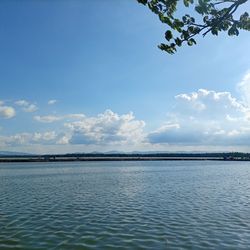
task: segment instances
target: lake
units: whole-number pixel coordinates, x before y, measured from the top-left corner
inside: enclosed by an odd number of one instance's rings
[[[249,249],[250,243],[250,162],[196,161],[138,161],[134,162],[79,162],[45,163],[16,163],[0,164],[0,249],[71,249],[178,249]]]

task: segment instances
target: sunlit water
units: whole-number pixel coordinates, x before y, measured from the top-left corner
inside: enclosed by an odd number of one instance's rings
[[[128,249],[250,249],[250,163],[246,162],[173,161],[153,162],[95,162],[59,163],[0,164],[0,249]]]

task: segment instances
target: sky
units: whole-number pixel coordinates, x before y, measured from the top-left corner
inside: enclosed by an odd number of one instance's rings
[[[192,47],[184,46],[174,55],[169,55],[158,49],[157,45],[164,41],[164,32],[166,28],[150,10],[133,0],[37,1],[13,1],[2,0],[0,7],[0,150],[34,153],[47,153],[127,151],[239,151],[250,152],[250,33],[242,31],[238,37],[229,37],[223,33],[217,36],[208,35],[204,38],[198,38],[198,44]],[[250,6],[248,2],[241,11],[250,11]]]

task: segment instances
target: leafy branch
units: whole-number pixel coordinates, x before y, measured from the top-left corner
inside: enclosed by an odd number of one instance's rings
[[[241,5],[245,4],[249,0],[224,0],[220,1],[214,0],[199,0],[195,5],[194,0],[136,0],[140,3],[146,6],[159,17],[160,21],[168,26],[169,28],[165,33],[166,42],[159,45],[158,47],[170,54],[174,54],[177,50],[177,47],[181,47],[185,43],[190,46],[196,44],[196,40],[193,38],[200,34],[202,34],[204,38],[209,32],[213,35],[218,35],[222,31],[226,31],[229,36],[239,36],[239,29],[250,31],[250,20],[248,12],[244,12],[237,20],[234,15],[235,13]],[[180,18],[175,17],[177,10],[177,6],[179,3],[183,3],[185,7],[191,7],[193,4],[196,13],[201,16],[202,21],[198,22],[193,17],[188,14],[186,14]]]

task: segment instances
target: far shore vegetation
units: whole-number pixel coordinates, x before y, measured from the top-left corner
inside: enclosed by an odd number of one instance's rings
[[[0,155],[0,162],[46,162],[69,161],[121,161],[156,160],[214,160],[235,161],[233,160],[242,161],[250,161],[250,153],[235,152],[199,153],[195,152],[183,153],[173,153],[167,152],[169,153],[84,153],[62,154],[56,154],[34,155]]]

